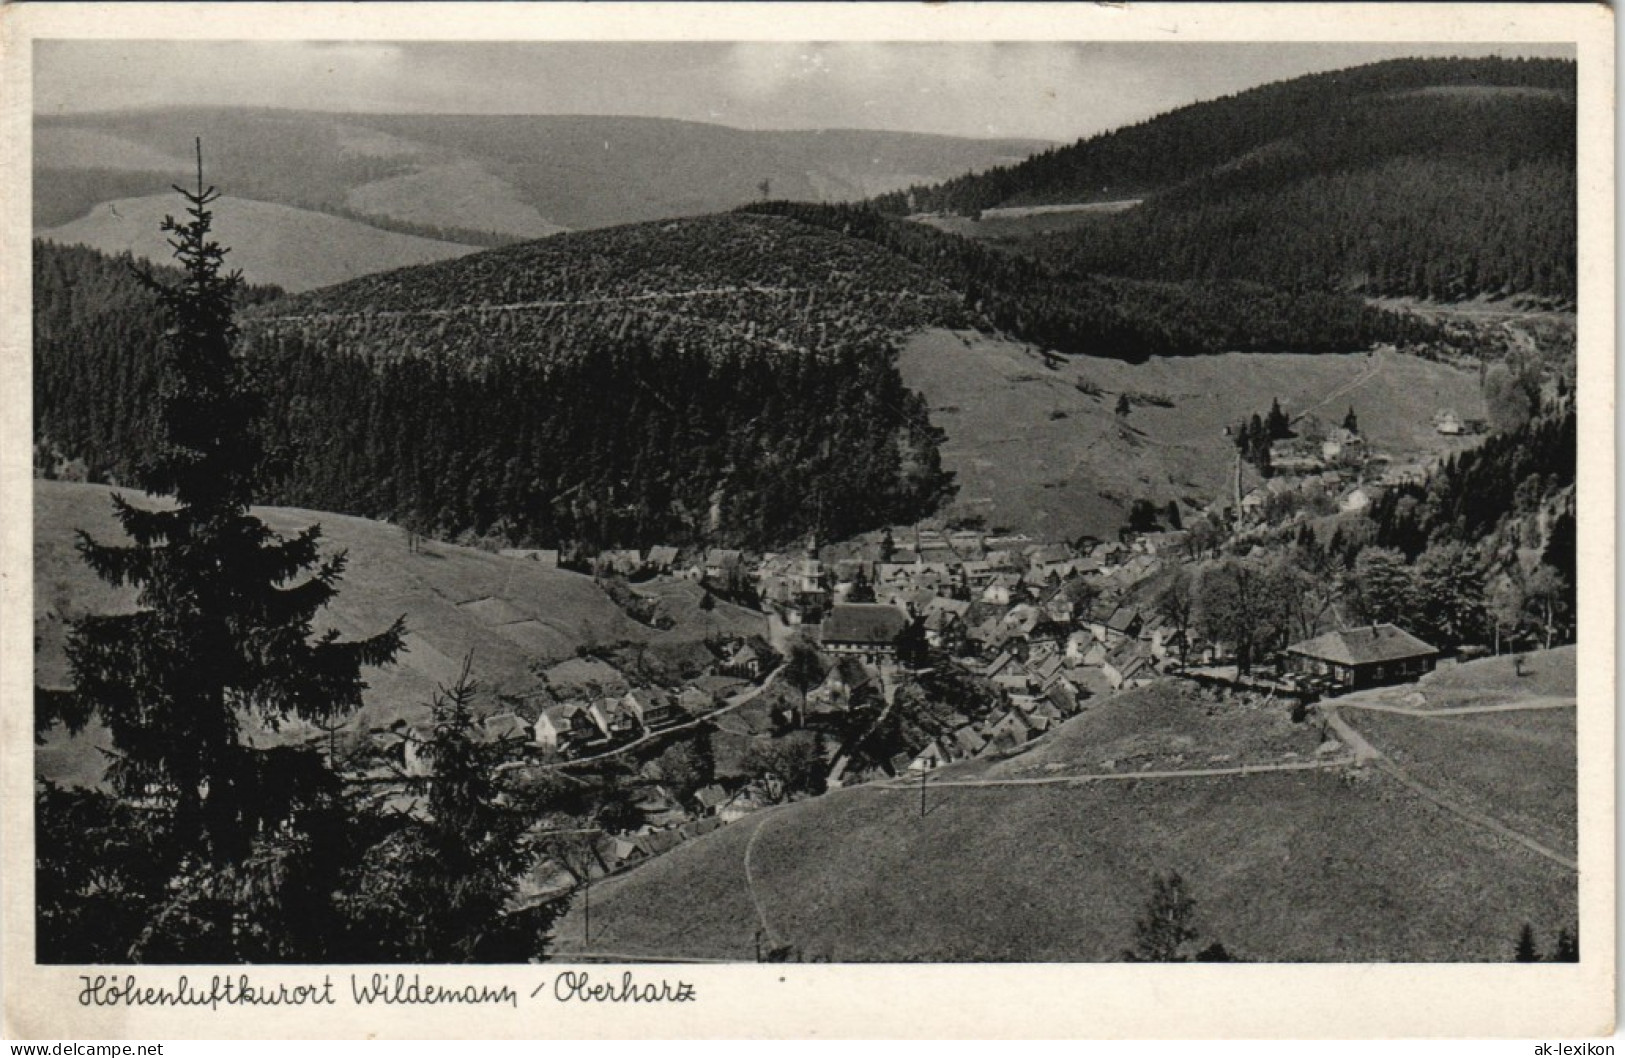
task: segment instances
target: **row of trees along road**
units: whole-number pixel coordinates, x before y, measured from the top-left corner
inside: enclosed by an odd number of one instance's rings
[[[76,733],[98,718],[114,745],[104,790],[66,789],[41,781],[36,788],[38,958],[43,962],[197,962],[414,961],[528,957],[541,954],[553,908],[525,918],[502,913],[526,859],[523,818],[507,810],[474,741],[467,678],[434,705],[435,733],[424,751],[436,764],[427,820],[368,809],[316,747],[253,746],[244,737],[245,724],[273,730],[293,720],[329,726],[361,705],[364,667],[390,664],[402,647],[402,621],[354,642],[311,630],[317,611],[336,595],[345,556],[321,556],[319,526],[282,539],[250,512],[249,502],[264,460],[252,426],[257,410],[233,353],[238,273],[223,271],[225,251],[211,236],[211,205],[219,193],[202,185],[201,148],[197,191],[183,191],[187,220],[164,219],[183,273],[178,283],[143,275],[169,325],[161,446],[140,474],[141,487],[168,502],[153,510],[112,497],[128,543],[101,542],[81,533],[78,549],[99,578],[137,590],[134,612],[81,618],[69,630],[72,692],[37,692],[36,738],[59,723]]]

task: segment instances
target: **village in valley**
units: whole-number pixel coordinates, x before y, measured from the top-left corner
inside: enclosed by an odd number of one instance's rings
[[[32,564],[36,949],[40,964],[386,964],[581,962],[1492,962],[1578,959],[1580,530],[1575,218],[1577,70],[1568,46],[1448,57],[1318,44],[1288,73],[1246,66],[1266,53],[1215,44],[1211,69],[1247,71],[1225,95],[1205,83],[1079,127],[1103,98],[1092,89],[1041,137],[988,139],[983,124],[870,128],[866,101],[812,115],[798,88],[738,128],[605,75],[645,61],[726,90],[742,60],[776,69],[788,52],[751,45],[475,43],[385,50],[382,102],[436,86],[443,111],[388,113],[322,97],[301,110],[229,105],[125,106],[88,74],[121,64],[77,40],[41,57],[42,83],[81,103],[34,114]],[[587,116],[550,97],[465,113],[465,91],[500,68],[520,93],[562,62],[595,94]],[[1118,45],[1074,43],[1007,73],[1040,98],[1053,60],[1078,76]],[[248,49],[197,42],[200,70],[288,55],[348,63],[307,41]],[[900,45],[847,51],[796,44],[819,63],[880,62],[912,104]],[[1189,75],[1172,50],[1136,45],[1118,59],[1176,84]],[[930,75],[979,66],[945,43]],[[828,78],[855,92],[873,70]]]
[[[1227,552],[1265,560],[1309,526],[1359,519],[1384,488],[1423,481],[1430,468],[1367,446],[1354,407],[1329,431],[1311,416],[1290,427],[1278,403],[1250,425],[1289,435],[1268,445],[1267,475],[1241,493],[1246,422],[1233,431],[1239,449],[1232,492],[1206,509],[1138,509],[1116,539],[1037,540],[1028,534],[936,521],[782,553],[658,546],[565,557],[556,549],[502,548],[502,559],[589,574],[640,621],[662,625],[661,597],[698,592],[701,618],[724,601],[736,615],[725,631],[715,622],[660,672],[688,674],[653,682],[647,660],[652,648],[592,642],[572,658],[536,669],[540,690],[498,695],[477,728],[499,772],[518,783],[539,773],[615,766],[633,797],[635,824],[618,833],[591,830],[530,873],[518,900],[540,902],[632,867],[757,811],[861,783],[927,780],[935,769],[974,758],[1005,758],[1115,692],[1179,678],[1222,701],[1272,709],[1300,724],[1320,697],[1413,680],[1433,670],[1446,653],[1393,622],[1360,624],[1328,595],[1281,629],[1278,642],[1239,668],[1235,643],[1205,631],[1188,571]],[[434,769],[418,748],[432,741],[433,728],[399,721],[371,732],[368,774],[382,803],[407,813],[426,811],[421,783]],[[1433,422],[1441,439],[1484,430],[1442,409]],[[1317,757],[1345,749],[1323,723]],[[1483,655],[1481,644],[1450,651],[1450,661]],[[1113,768],[1151,767],[1149,760],[1110,762]],[[545,839],[555,819],[535,830]]]

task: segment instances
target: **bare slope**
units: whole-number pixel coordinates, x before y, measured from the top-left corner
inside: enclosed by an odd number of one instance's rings
[[[1058,537],[1115,532],[1135,498],[1213,500],[1230,487],[1235,450],[1223,430],[1279,400],[1290,415],[1309,410],[1334,423],[1353,405],[1370,446],[1405,461],[1449,451],[1466,443],[1436,434],[1429,421],[1436,410],[1448,406],[1467,418],[1484,414],[1476,375],[1437,363],[1387,352],[1370,355],[1228,354],[1210,357],[1154,358],[1143,364],[1079,357],[1050,368],[1029,345],[973,334],[928,329],[905,344],[898,362],[906,385],[926,396],[934,423],[946,432],[943,465],[957,474],[959,495],[947,514],[981,514],[989,523]],[[1119,393],[1167,397],[1171,407],[1140,402],[1125,419],[1114,414]],[[1078,390],[1080,380],[1101,388],[1098,397]]]
[[[380,270],[443,260],[471,252],[475,247],[381,230],[359,222],[283,205],[231,197],[222,199],[216,208],[218,229],[229,233],[233,265],[240,264],[249,282],[278,285],[294,293],[338,283]],[[157,195],[99,203],[87,216],[37,233],[40,237],[65,244],[84,244],[112,255],[128,251],[146,260],[169,263],[172,252],[158,226],[164,216],[176,212],[177,202],[173,195]]]
[[[750,960],[758,943],[793,945],[804,958],[844,961],[968,960],[1104,961],[1129,946],[1154,873],[1178,869],[1197,898],[1198,928],[1245,958],[1276,961],[1492,961],[1508,959],[1523,921],[1547,935],[1574,922],[1574,874],[1437,808],[1374,769],[1333,768],[1209,778],[1123,779],[1077,784],[996,784],[929,787],[924,818],[916,788],[859,787],[753,815],[594,888],[591,935],[584,948],[579,913],[564,920],[557,935],[560,958],[579,951]],[[1024,757],[1069,767],[1061,775],[1092,772],[1088,728],[1127,738],[1132,711],[1103,723],[1090,712],[993,770],[960,764],[935,774],[937,782],[1004,777],[1025,769]],[[1098,708],[1146,706],[1154,733],[1181,719],[1177,703],[1146,701],[1144,692],[1102,703]],[[1198,710],[1186,710],[1186,734],[1199,742],[1213,732]],[[1505,748],[1485,743],[1473,749],[1491,755]]]

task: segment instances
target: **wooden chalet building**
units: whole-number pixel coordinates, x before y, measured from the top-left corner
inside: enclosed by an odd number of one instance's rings
[[[1391,623],[1331,632],[1290,646],[1286,650],[1287,669],[1297,674],[1328,678],[1336,688],[1348,690],[1415,679],[1434,669],[1440,653],[1435,648]]]

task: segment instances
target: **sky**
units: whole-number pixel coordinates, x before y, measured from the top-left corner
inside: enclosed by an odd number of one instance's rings
[[[48,114],[200,103],[369,112],[635,115],[703,121],[750,129],[856,128],[1066,141],[1141,120],[1184,104],[1299,75],[1401,56],[1507,54],[1573,56],[1567,45],[1140,43],[565,43],[40,41],[35,50],[35,111]]]

